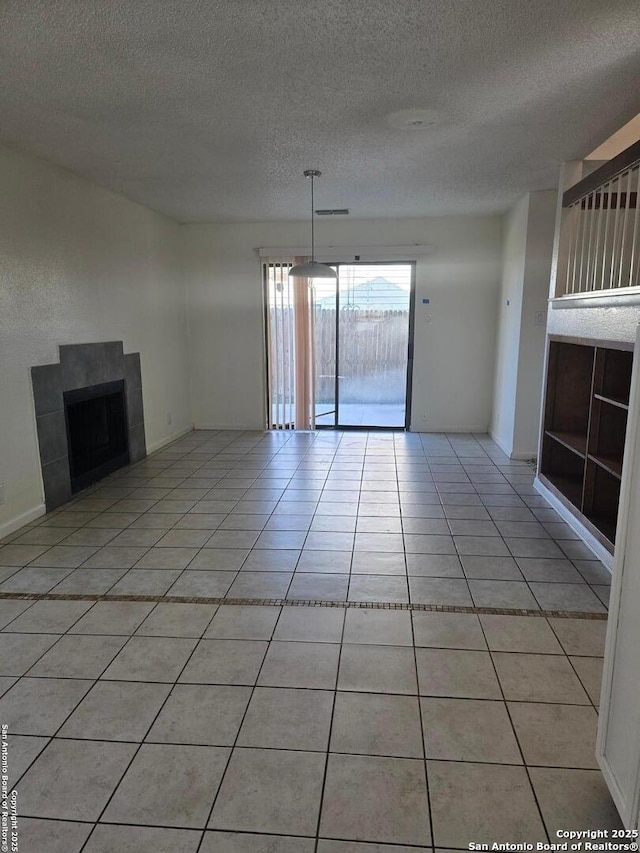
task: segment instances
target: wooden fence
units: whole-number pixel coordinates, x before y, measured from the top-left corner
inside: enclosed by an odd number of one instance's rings
[[[405,398],[408,345],[409,312],[400,310],[342,309],[339,313],[339,354],[340,398],[343,402],[366,403],[403,403]],[[316,403],[329,403],[334,400],[335,388],[336,310],[316,308],[315,318]],[[270,308],[270,325],[272,334],[278,335],[279,362],[277,371],[280,381],[274,383],[272,405],[279,403],[288,407],[294,404],[283,391],[289,385],[282,379],[293,375],[293,351],[291,335],[293,327],[289,314],[293,308]]]
[[[343,402],[361,402],[398,403],[404,401],[408,347],[409,312],[398,310],[380,310],[342,309],[339,313],[339,359],[340,397]],[[316,365],[316,398],[318,402],[328,402],[334,399],[336,310],[318,309],[315,315]]]

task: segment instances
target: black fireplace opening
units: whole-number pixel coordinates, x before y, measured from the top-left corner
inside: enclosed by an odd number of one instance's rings
[[[75,493],[97,481],[113,471],[129,463],[128,435],[124,380],[64,392],[64,403],[71,481],[71,492]]]

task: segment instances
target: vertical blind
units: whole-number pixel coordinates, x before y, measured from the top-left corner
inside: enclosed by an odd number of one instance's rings
[[[263,266],[265,297],[267,370],[266,397],[266,424],[269,429],[313,429],[315,425],[313,303],[313,292],[308,278],[289,278],[289,270],[293,265],[306,262],[307,258],[296,257],[292,258],[271,258],[266,260]]]

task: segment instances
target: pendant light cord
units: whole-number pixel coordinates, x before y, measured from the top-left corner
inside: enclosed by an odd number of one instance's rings
[[[319,170],[311,169],[307,169],[303,171],[304,178],[311,178],[311,259],[305,262],[291,267],[288,275],[311,278],[329,278],[336,279],[337,275],[334,269],[325,264],[315,261],[315,223],[314,214],[315,210],[314,187],[314,179],[322,174]]]
[[[311,261],[314,262],[315,260],[315,252],[314,229],[314,176],[312,172],[311,177],[311,236],[312,246]]]

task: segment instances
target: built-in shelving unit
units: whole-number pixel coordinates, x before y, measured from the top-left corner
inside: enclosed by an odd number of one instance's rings
[[[539,476],[541,480],[587,527],[612,553],[615,538],[632,369],[633,346],[626,344],[552,337],[549,342],[548,365],[541,455]]]

